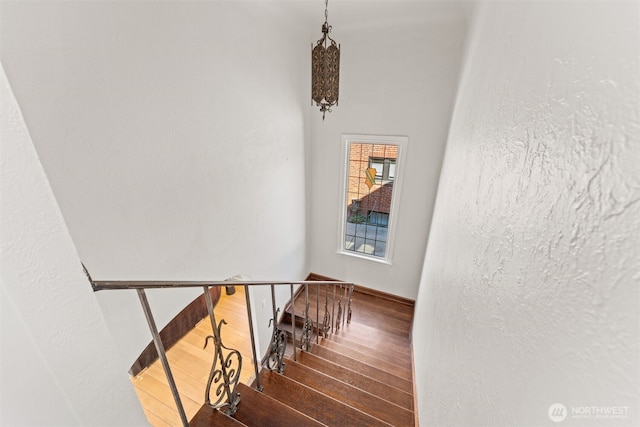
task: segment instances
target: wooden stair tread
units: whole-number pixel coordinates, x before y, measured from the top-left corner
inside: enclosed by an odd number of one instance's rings
[[[231,427],[246,426],[245,424],[233,418],[226,415],[221,412],[204,404],[189,423],[189,427],[209,427],[213,426],[226,427]]]
[[[284,375],[294,380],[355,408],[385,422],[397,427],[414,426],[414,416],[413,412],[365,391],[357,388],[323,373],[303,365],[292,360],[288,360]]]
[[[250,387],[240,383],[238,386],[238,391],[241,395],[241,400],[238,406],[238,410],[234,418],[250,427],[281,427],[285,426],[306,427],[321,427],[323,424],[300,412]]]
[[[410,341],[409,336],[402,336],[384,331],[378,329],[358,322],[353,321],[335,332],[336,335],[355,339],[356,341],[368,343],[371,347],[382,349],[390,348],[410,355]]]
[[[382,382],[386,383],[392,386],[408,393],[412,393],[413,389],[412,381],[398,376],[378,368],[378,367],[366,364],[361,361],[339,353],[322,346],[315,345],[310,350],[311,353],[358,372]]]
[[[386,307],[378,305],[372,305],[369,310],[362,306],[366,305],[360,301],[354,300],[352,304],[352,322],[357,322],[369,325],[381,330],[400,335],[409,336],[411,331],[411,321],[408,319],[400,319],[389,316],[392,312]]]
[[[319,344],[333,351],[357,360],[362,362],[410,381],[412,380],[412,373],[411,369],[398,365],[395,360],[391,361],[377,357],[370,353],[365,353],[348,347],[327,339],[322,339]]]
[[[413,406],[414,402],[412,394],[406,392],[371,378],[360,373],[337,364],[308,352],[298,352],[298,363],[302,364],[315,370],[322,372],[357,388],[380,397],[390,402],[409,410],[414,410]]]
[[[328,426],[351,427],[387,427],[391,425],[386,423],[307,386],[283,375],[264,369],[260,375],[264,393],[311,417]]]
[[[356,286],[351,296],[352,308],[354,304],[365,304],[385,313],[391,318],[404,320],[410,322],[412,321],[415,301],[406,299],[359,286]],[[316,289],[316,285],[309,284],[309,306],[314,309],[319,301],[321,308],[326,300],[325,287],[322,285],[319,286],[319,293]],[[302,291],[296,295],[296,313],[301,313],[304,309],[305,295]],[[341,299],[344,305],[347,305],[349,300],[347,295],[335,292],[336,300]],[[329,312],[333,303],[333,288],[329,287]]]
[[[412,369],[411,355],[404,352],[396,351],[390,348],[386,348],[382,351],[379,350],[371,346],[359,342],[349,337],[332,334],[324,340],[335,342],[341,345],[358,351],[364,353],[370,354],[378,358],[383,359],[392,360],[400,366],[402,366],[408,369]]]
[[[352,303],[358,303],[367,304],[371,306],[382,307],[385,313],[390,313],[391,317],[404,319],[410,322],[412,321],[414,309],[414,304],[398,302],[381,296],[376,296],[360,290],[356,288],[352,295]]]
[[[385,345],[383,340],[381,344],[378,340],[379,337],[374,341],[370,338],[346,332],[337,332],[339,333],[329,335],[328,339],[348,346],[353,343],[367,348],[380,349],[384,349],[384,352],[388,354],[390,358],[398,358],[407,361],[411,361],[412,356],[409,344],[401,347],[397,345]]]

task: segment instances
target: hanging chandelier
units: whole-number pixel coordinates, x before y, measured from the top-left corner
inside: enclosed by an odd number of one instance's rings
[[[317,41],[314,48],[312,44],[312,106],[314,101],[319,107],[324,119],[326,111],[331,112],[331,106],[338,105],[339,89],[340,46],[328,35],[332,28],[328,23],[328,0],[325,0],[325,21],[322,27],[322,38]]]

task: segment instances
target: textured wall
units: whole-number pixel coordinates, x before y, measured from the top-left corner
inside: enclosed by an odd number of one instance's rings
[[[110,426],[145,425],[146,421],[130,383],[118,349],[110,333],[97,301],[82,270],[75,248],[33,146],[20,110],[7,82],[4,69],[0,66],[0,200],[0,370],[0,426]]]
[[[487,2],[477,14],[453,117],[418,299],[418,314],[413,331],[421,425],[480,426],[553,425],[547,412],[553,403],[562,403],[570,413],[561,425],[639,425],[638,287],[640,283],[640,214],[639,27],[638,2]],[[572,418],[572,410],[586,407],[629,407],[621,419]]]

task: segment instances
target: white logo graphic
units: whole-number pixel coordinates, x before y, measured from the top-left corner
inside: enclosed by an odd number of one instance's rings
[[[554,422],[558,423],[564,421],[567,416],[567,410],[564,405],[559,403],[555,403],[550,406],[548,411],[548,415],[550,419]]]

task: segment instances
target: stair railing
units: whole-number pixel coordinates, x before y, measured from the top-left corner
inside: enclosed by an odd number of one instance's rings
[[[205,392],[205,404],[230,416],[235,415],[241,397],[237,390],[242,364],[242,356],[238,350],[226,347],[222,341],[221,332],[222,325],[226,323],[224,319],[217,322],[214,312],[214,307],[210,292],[210,287],[225,287],[230,285],[230,281],[102,281],[94,280],[82,265],[94,291],[113,290],[136,290],[151,333],[152,339],[157,351],[183,426],[189,425],[156,323],[146,295],[145,290],[152,289],[202,288],[213,334],[205,339],[205,348],[211,339],[215,346],[213,361]],[[296,322],[294,286],[303,287],[305,298],[305,306],[302,333],[301,348],[306,351],[310,349],[314,328],[316,332],[316,343],[321,335],[327,337],[329,332],[334,333],[344,326],[345,318],[341,316],[343,301],[347,301],[348,309],[347,323],[350,323],[352,294],[355,284],[336,281],[242,281],[232,285],[244,287],[255,374],[255,388],[261,392],[263,388],[260,382],[258,361],[256,347],[251,309],[250,287],[259,286],[270,286],[273,315],[269,322],[273,329],[270,343],[263,363],[268,369],[283,373],[287,338],[286,333],[281,329],[278,320],[280,308],[276,307],[275,286],[289,286],[291,299],[289,305],[291,310],[293,343],[296,344]],[[309,285],[317,285],[316,323],[312,322],[309,310]],[[320,301],[319,297],[320,287],[324,288],[325,298],[323,323],[319,322]],[[329,294],[332,287],[333,292],[332,305],[332,315],[329,315]],[[334,317],[336,301],[337,294],[338,315]],[[297,354],[294,348],[294,359],[297,360]]]

